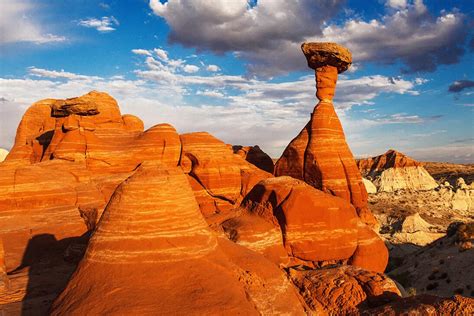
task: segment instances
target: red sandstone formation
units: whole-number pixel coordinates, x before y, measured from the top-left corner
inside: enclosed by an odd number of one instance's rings
[[[339,266],[337,267],[330,267],[317,270],[305,270],[301,271],[290,269],[290,274],[293,281],[305,300],[308,306],[319,315],[358,315],[360,311],[370,307],[379,306],[391,301],[399,299],[400,293],[395,283],[390,279],[381,273],[369,272],[353,266]]]
[[[0,239],[0,295],[4,295],[9,285],[9,281],[7,275],[7,270],[6,270],[3,244],[1,237]]]
[[[209,314],[222,313],[226,314],[291,313],[302,312],[302,308],[289,283],[277,269],[263,270],[269,264],[252,259],[253,255],[236,246],[221,246],[203,219],[185,175],[178,167],[171,168],[155,163],[144,163],[133,175],[119,186],[113,195],[90,242],[85,256],[67,287],[53,305],[52,315],[128,314]],[[244,265],[244,269],[239,268],[232,260]],[[264,285],[253,284],[258,278]]]
[[[360,221],[353,206],[341,198],[335,197],[313,188],[304,182],[290,177],[277,177],[263,180],[255,186],[242,203],[243,207],[249,215],[230,220],[223,225],[228,234],[233,235],[235,241],[266,255],[279,253],[275,247],[282,242],[290,259],[303,261],[308,265],[318,267],[329,263],[349,261],[353,264],[372,271],[383,272],[388,261],[388,252],[382,240],[365,224]],[[281,236],[278,231],[259,224],[260,229],[255,229],[256,219],[249,220],[250,215],[257,216],[281,231]]]
[[[309,67],[315,69],[317,91],[316,96],[320,101],[315,107],[310,120],[297,137],[290,142],[275,166],[275,176],[287,175],[303,180],[314,187],[323,191],[342,198],[354,205],[360,218],[369,225],[375,225],[376,221],[367,206],[367,193],[360,174],[352,154],[346,142],[343,130],[334,108],[332,100],[335,92],[335,88],[338,74],[350,67],[352,61],[351,54],[345,47],[332,43],[304,43],[301,48],[307,59]]]
[[[362,159],[357,160],[357,165],[362,174],[366,176],[379,172],[383,171],[390,168],[396,168],[415,167],[422,166],[423,164],[397,151],[390,149],[385,153],[379,156]]]
[[[189,175],[189,181],[195,193],[201,210],[206,217],[218,213],[225,212],[233,208],[236,203],[240,202],[250,189],[261,180],[272,176],[271,175],[249,163],[237,155],[224,143],[206,132],[198,132],[179,135],[183,146],[181,158],[181,165],[185,173]]]
[[[26,245],[33,236],[45,233],[53,234],[59,239],[83,234],[87,228],[80,216],[80,209],[96,209],[99,216],[115,188],[142,162],[148,160],[158,160],[169,166],[177,166],[180,158],[181,144],[178,135],[172,126],[165,124],[157,125],[144,132],[141,120],[131,115],[122,116],[115,100],[105,93],[91,92],[81,97],[64,100],[47,99],[33,104],[26,112],[18,128],[15,144],[6,160],[0,166],[0,232],[3,236],[7,269],[13,269],[19,265]]]
[[[259,146],[245,146],[236,145],[232,146],[234,153],[239,155],[247,161],[261,169],[272,174],[273,174],[274,170],[274,165],[273,161],[270,156],[261,150]]]

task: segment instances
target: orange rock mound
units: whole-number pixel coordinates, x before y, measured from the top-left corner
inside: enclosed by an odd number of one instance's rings
[[[359,268],[351,266],[338,266],[336,267],[330,267],[317,270],[298,270],[290,269],[290,274],[293,281],[301,293],[308,306],[319,315],[358,315],[361,311],[370,307],[379,306],[391,301],[399,299],[400,293],[395,283],[390,279],[381,273],[369,272]]]
[[[279,251],[279,245],[284,247],[291,262],[304,262],[305,265],[318,267],[333,263],[351,263],[369,270],[384,272],[388,259],[388,252],[382,240],[365,224],[360,221],[354,207],[345,200],[325,193],[310,186],[304,182],[290,177],[277,177],[263,180],[253,187],[242,203],[243,213],[240,217],[232,219],[223,224],[224,229],[231,238],[236,242],[268,256],[284,262]],[[268,225],[259,222],[255,217],[263,219]]]
[[[52,315],[118,314],[152,314],[161,313],[196,314],[235,313],[256,314],[262,303],[258,296],[264,296],[272,301],[263,290],[247,289],[239,280],[238,272],[243,273],[223,252],[217,239],[210,230],[201,215],[192,191],[183,172],[177,168],[168,168],[161,164],[143,163],[133,175],[119,186],[113,195],[90,242],[85,256],[67,287],[53,305]],[[272,311],[277,313],[301,310],[298,300],[283,277],[267,272],[265,279],[274,281],[269,288],[273,290],[279,285],[281,294],[273,298],[285,301]],[[228,255],[238,261],[240,257],[249,255],[227,247]],[[259,274],[254,267],[249,269],[247,278],[252,279],[252,273]]]

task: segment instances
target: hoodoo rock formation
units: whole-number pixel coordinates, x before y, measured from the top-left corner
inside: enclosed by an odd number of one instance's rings
[[[289,144],[275,166],[275,176],[287,175],[304,181],[316,188],[344,199],[354,205],[360,218],[369,225],[375,225],[376,221],[367,205],[367,193],[353,156],[346,142],[342,126],[334,109],[333,101],[338,73],[342,73],[350,67],[352,60],[350,50],[334,43],[304,43],[301,48],[306,57],[309,67],[315,70],[317,92],[316,96],[320,101],[315,107],[310,120],[300,133]]]
[[[391,192],[399,190],[430,190],[439,186],[428,172],[424,169],[422,164],[403,154],[394,150],[390,150],[379,156],[358,160],[357,164],[363,176],[371,179],[377,188],[378,192]]]

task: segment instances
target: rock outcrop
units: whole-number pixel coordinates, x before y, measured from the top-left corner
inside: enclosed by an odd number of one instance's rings
[[[239,155],[247,161],[261,169],[272,174],[273,174],[274,170],[274,164],[272,158],[267,154],[261,150],[259,146],[245,146],[236,145],[232,146],[234,153]]]
[[[357,164],[363,176],[371,179],[379,192],[391,192],[399,190],[430,190],[439,186],[428,172],[424,169],[422,164],[403,154],[394,150],[389,150],[382,155],[370,158],[358,160]]]
[[[369,272],[359,268],[351,266],[340,266],[338,267],[330,267],[317,270],[305,270],[301,271],[290,269],[290,276],[308,305],[317,315],[356,315],[365,309],[386,304],[386,303],[399,299],[400,293],[396,283],[381,273]]]
[[[207,217],[228,211],[238,204],[253,186],[261,180],[273,176],[248,162],[238,155],[234,154],[232,148],[230,148],[223,142],[206,132],[197,132],[180,135],[182,146],[182,152],[180,164],[184,171],[189,176],[189,180],[194,191],[202,213]]]
[[[474,299],[456,295],[450,298],[444,298],[426,294],[404,298],[383,306],[370,309],[363,311],[361,315],[371,316],[376,315],[384,315],[388,316],[403,315],[424,315],[428,316],[451,315],[472,315],[474,312]]]
[[[107,94],[93,91],[81,97],[63,100],[46,99],[35,103],[26,112],[19,126],[13,148],[7,158],[0,166],[0,233],[3,237],[7,269],[12,269],[18,266],[29,240],[36,235],[47,233],[55,235],[57,239],[81,235],[88,230],[82,218],[80,209],[96,209],[98,218],[111,195],[119,183],[126,179],[143,161],[157,160],[169,166],[178,166],[181,152],[181,144],[179,136],[172,126],[165,124],[157,125],[144,132],[141,120],[131,115],[121,115],[116,101]]]
[[[240,269],[228,257],[237,259],[246,255],[230,247],[225,255],[217,239],[204,221],[186,177],[180,168],[171,168],[161,164],[143,163],[135,173],[118,187],[111,199],[88,246],[85,256],[66,288],[53,305],[52,315],[119,314],[143,314],[168,313],[187,314],[243,313],[251,315],[260,313],[302,313],[302,308],[288,282],[277,269],[256,272],[253,261],[248,259],[247,270]],[[266,275],[260,277],[262,283],[268,283],[271,294],[253,284],[261,272]],[[245,281],[250,283],[248,290],[244,285]]]
[[[300,133],[289,144],[275,166],[275,176],[282,176],[286,175],[303,180],[315,188],[342,198],[354,205],[361,219],[367,224],[375,225],[376,221],[367,206],[367,193],[353,156],[346,142],[342,126],[335,111],[332,100],[334,95],[338,73],[345,71],[351,64],[351,53],[345,48],[333,43],[306,43],[301,46],[307,59],[309,67],[315,69],[317,91],[316,96],[320,101],[315,107],[310,120]]]
[[[365,178],[363,178],[363,182],[365,187],[368,194],[373,194],[377,193],[377,189],[375,185],[369,180]]]
[[[5,149],[1,148],[0,149],[0,162],[4,161],[5,160],[9,153],[9,151]]]
[[[0,295],[4,295],[9,285],[9,281],[5,264],[5,256],[2,239],[0,237]]]
[[[314,188],[302,181],[289,177],[277,177],[263,180],[254,187],[242,202],[242,206],[245,210],[243,218],[233,220],[224,224],[224,229],[233,236],[233,240],[264,254],[272,249],[276,253],[275,246],[282,242],[290,261],[300,261],[309,266],[318,267],[337,262],[344,263],[350,261],[354,264],[369,270],[383,272],[388,261],[388,253],[382,240],[365,224],[360,221],[354,207],[343,199],[332,196]],[[261,230],[266,226],[260,225],[261,229],[249,229],[256,221],[247,219],[248,213],[252,216],[256,215],[273,226],[267,227],[266,233]],[[254,235],[264,236],[267,238],[258,238]]]

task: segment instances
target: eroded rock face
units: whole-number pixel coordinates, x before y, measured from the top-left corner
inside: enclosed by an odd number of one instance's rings
[[[211,314],[218,313],[244,313],[252,315],[269,309],[257,296],[269,298],[268,306],[273,300],[256,285],[246,288],[237,273],[245,271],[233,264],[223,252],[217,239],[204,221],[186,177],[178,167],[170,168],[161,164],[144,163],[133,175],[119,186],[112,197],[89,244],[84,258],[66,288],[53,305],[52,315],[76,315],[113,313],[123,314],[127,313],[152,314],[157,312],[182,314],[197,313]],[[262,283],[268,282],[270,289],[281,286],[275,298],[283,298],[283,303],[274,308],[275,312],[302,311],[295,295],[291,296],[289,284],[280,273],[273,274],[267,270]],[[225,252],[237,261],[245,254],[230,246]],[[250,267],[247,276],[250,283],[262,273]],[[249,258],[247,265],[255,264]],[[106,300],[103,293],[109,293]]]
[[[308,65],[316,70],[316,78],[317,96],[320,101],[315,108],[308,123],[295,139],[290,142],[275,166],[275,176],[281,176],[288,175],[304,181],[312,186],[325,192],[342,198],[354,205],[361,219],[369,225],[376,226],[376,221],[367,205],[367,193],[353,156],[346,142],[342,126],[335,111],[332,101],[334,95],[338,72],[342,72],[350,66],[351,56],[347,49],[332,43],[306,43],[302,45],[302,49],[308,61]]]
[[[336,267],[329,267],[317,270],[311,270],[301,271],[290,269],[290,274],[291,278],[299,290],[309,307],[319,315],[356,315],[366,308],[383,305],[400,297],[400,292],[393,281],[381,273],[370,272],[353,266],[340,266]]]
[[[7,272],[5,264],[5,257],[2,239],[0,237],[0,295],[4,294],[6,291],[9,285],[9,281],[8,279]]]
[[[242,202],[242,206],[248,214],[256,215],[273,226],[273,229],[259,224],[260,229],[256,229],[248,222],[257,223],[253,218],[250,222],[249,218],[236,219],[224,224],[224,228],[231,232],[235,230],[235,236],[234,240],[263,253],[271,251],[276,254],[276,247],[281,240],[290,259],[304,261],[307,265],[319,267],[330,263],[353,261],[355,265],[376,271],[384,271],[388,257],[387,251],[382,241],[375,233],[369,234],[372,230],[360,221],[353,206],[341,198],[335,197],[315,189],[304,182],[290,177],[277,177],[264,180],[257,184]]]
[[[183,149],[180,164],[184,171],[189,177],[189,181],[194,191],[201,210],[206,217],[219,213],[228,211],[241,201],[246,194],[261,180],[272,176],[272,175],[258,168],[238,155],[234,154],[232,149],[223,142],[206,132],[198,132],[180,135]]]
[[[0,233],[3,237],[6,255],[7,270],[14,269],[19,265],[25,249],[30,239],[44,233],[54,234],[57,239],[83,235],[88,229],[81,217],[80,209],[96,209],[99,217],[111,195],[119,183],[126,179],[143,161],[157,160],[169,166],[178,166],[181,150],[181,143],[178,135],[173,127],[167,124],[161,124],[144,131],[141,120],[131,115],[122,116],[115,100],[107,94],[93,91],[81,97],[63,100],[46,99],[35,103],[26,112],[18,128],[15,144],[6,160],[0,166]]]
[[[423,168],[422,164],[403,154],[394,150],[388,150],[385,154],[370,158],[358,160],[357,164],[363,176],[368,177],[372,179],[379,192],[393,192],[399,190],[430,190],[439,186],[428,172]]]
[[[234,152],[243,158],[247,161],[261,169],[272,174],[273,174],[274,170],[274,165],[273,161],[270,156],[261,150],[259,146],[243,146],[235,145],[232,147]]]

